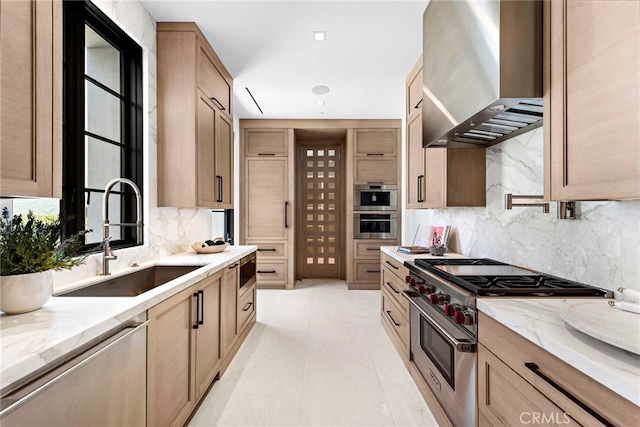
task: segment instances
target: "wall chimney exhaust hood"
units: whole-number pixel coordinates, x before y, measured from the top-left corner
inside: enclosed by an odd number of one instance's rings
[[[423,16],[423,94],[422,111],[424,147],[441,147],[472,148],[489,146],[542,125],[542,69],[542,0],[468,0],[464,1],[430,0]]]

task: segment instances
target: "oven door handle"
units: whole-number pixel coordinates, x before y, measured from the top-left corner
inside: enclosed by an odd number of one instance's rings
[[[421,314],[438,333],[445,339],[458,351],[471,353],[476,352],[476,343],[473,341],[461,341],[457,339],[452,335],[434,319],[432,315],[431,315],[414,300],[421,297],[417,293],[406,290],[402,292],[404,297],[408,299],[412,306],[418,310]]]

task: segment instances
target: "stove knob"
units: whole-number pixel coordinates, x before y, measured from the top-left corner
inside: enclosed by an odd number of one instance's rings
[[[411,277],[412,276],[409,275],[405,276],[405,282],[409,284],[410,282],[411,284]]]
[[[419,294],[424,294],[426,291],[425,286],[423,285],[418,285],[417,288]]]
[[[416,284],[416,280],[414,278],[410,278],[410,283],[409,281],[410,286],[415,286]]]
[[[456,312],[457,312],[453,304],[445,304],[444,310],[446,315],[453,317]]]
[[[473,317],[469,314],[465,312],[461,311],[456,311],[453,318],[455,323],[460,324],[470,325],[473,324]]]
[[[429,295],[430,302],[433,304],[438,304],[439,302],[439,298],[438,294],[434,293],[433,293]]]

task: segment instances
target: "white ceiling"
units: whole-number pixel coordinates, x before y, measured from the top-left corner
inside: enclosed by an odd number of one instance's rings
[[[192,21],[196,22],[234,79],[234,116],[241,118],[400,118],[404,116],[405,78],[421,53],[422,27],[422,14],[429,0],[398,1],[295,1],[141,0],[144,6],[156,21]],[[327,85],[331,91],[325,95],[316,95],[310,90],[317,85]],[[312,32],[327,31],[327,42],[314,42]],[[249,89],[265,114],[260,114],[245,88]],[[327,102],[323,108],[317,104],[320,100]]]

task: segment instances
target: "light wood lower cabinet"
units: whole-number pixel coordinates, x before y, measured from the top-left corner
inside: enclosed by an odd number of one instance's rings
[[[409,302],[401,293],[410,287],[405,283],[405,276],[409,274],[407,269],[403,263],[382,252],[379,267],[381,271],[380,279],[380,284],[382,300],[382,306],[381,315],[382,323],[396,349],[402,357],[404,362],[408,365],[410,352],[410,340],[409,335],[410,329],[409,318],[410,320],[409,306]]]
[[[220,292],[222,280],[222,272],[217,272],[196,284],[155,306],[148,311],[149,324],[148,375],[148,425],[157,426],[182,426],[190,416],[198,400],[206,391],[219,371],[220,365]]]
[[[640,425],[640,408],[551,354],[481,312],[478,317],[478,405],[480,425],[504,426],[546,424],[595,426],[600,425],[618,425],[623,426]]]
[[[221,290],[221,312],[220,316],[221,326],[220,338],[221,346],[221,356],[224,358],[230,351],[237,339],[237,313],[238,296],[237,289],[239,277],[239,262],[230,266],[225,269],[224,277]]]

